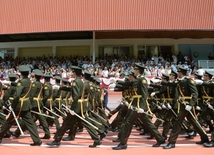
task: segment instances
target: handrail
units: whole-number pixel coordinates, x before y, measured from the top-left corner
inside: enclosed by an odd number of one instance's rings
[[[213,69],[214,67],[214,60],[198,60],[198,66],[203,68],[204,69]]]

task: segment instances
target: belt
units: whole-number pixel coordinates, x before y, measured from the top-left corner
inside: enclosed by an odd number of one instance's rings
[[[203,99],[213,99],[213,97],[207,96],[202,96]]]
[[[14,98],[13,97],[9,97],[9,100],[14,100]]]
[[[53,102],[52,98],[50,98],[46,100],[50,102],[50,109],[52,112],[53,109],[52,108],[53,104],[52,106],[52,100]]]
[[[190,97],[188,96],[184,96],[179,98],[183,99],[182,100],[188,99],[192,99],[191,95]]]
[[[39,113],[41,113],[40,104],[39,105],[39,100],[41,100],[41,98],[36,97],[38,98],[34,97],[33,100],[36,100],[38,109],[39,111]]]

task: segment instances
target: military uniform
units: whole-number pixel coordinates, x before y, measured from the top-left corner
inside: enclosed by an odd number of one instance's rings
[[[57,131],[60,127],[59,121],[57,116],[52,113],[55,113],[55,111],[54,107],[56,106],[53,101],[53,89],[50,83],[50,78],[53,76],[49,75],[43,75],[45,79],[45,83],[42,90],[42,95],[43,99],[42,100],[43,104],[47,109],[44,108],[44,113],[46,113],[48,108],[49,110],[49,115],[53,117],[55,117],[55,119],[50,118],[48,117],[46,118],[48,123],[48,125],[50,125],[51,126],[54,121],[55,127],[56,125],[56,129]]]
[[[151,134],[153,134],[157,141],[157,144],[154,144],[153,147],[158,147],[163,143],[165,142],[163,138],[149,118],[144,112],[145,111],[147,112],[149,109],[147,101],[148,91],[147,86],[147,81],[144,76],[140,75],[143,73],[144,69],[144,67],[138,64],[136,64],[135,70],[136,74],[139,73],[135,82],[135,91],[134,89],[135,94],[132,96],[133,100],[129,104],[129,109],[125,119],[122,125],[120,132],[121,132],[120,143],[117,147],[113,147],[114,150],[118,150],[125,149],[127,148],[127,144],[128,138],[130,135],[134,121],[135,121],[138,119],[140,119],[144,124],[147,128]]]
[[[36,126],[36,125],[33,121],[32,116],[30,111],[31,109],[31,103],[29,97],[29,93],[31,89],[32,85],[30,80],[27,77],[30,70],[31,69],[27,66],[22,65],[18,67],[20,68],[19,69],[23,77],[23,78],[18,81],[16,89],[16,93],[14,95],[14,99],[11,106],[12,106],[13,109],[16,116],[18,117],[22,117],[22,119],[27,127],[28,130],[34,143],[31,144],[31,146],[37,146],[42,144],[42,141],[40,140]],[[15,122],[14,117],[11,112],[10,114],[4,125],[2,127],[0,133],[0,143],[2,140],[2,138],[4,135],[10,128],[14,123]]]
[[[181,129],[182,123],[183,119],[184,120],[185,116],[189,122],[193,125],[195,130],[199,133],[201,137],[201,141],[199,142],[197,142],[197,144],[201,144],[205,142],[209,141],[207,136],[205,132],[201,127],[196,121],[193,115],[192,107],[194,107],[197,100],[198,94],[196,86],[194,81],[190,78],[185,76],[187,72],[187,70],[181,67],[179,67],[179,71],[178,69],[180,79],[178,82],[178,90],[180,98],[180,103],[182,103],[180,108],[180,112],[178,115],[178,117],[173,126],[169,139],[169,143],[165,146],[162,148],[166,149],[170,149],[175,147],[175,144]]]
[[[32,105],[32,110],[37,112],[40,114],[34,114],[34,121],[37,122],[35,121],[39,120],[40,125],[44,131],[45,133],[44,137],[41,139],[49,139],[50,137],[50,133],[48,125],[46,118],[41,114],[44,114],[43,109],[43,103],[41,98],[42,94],[42,91],[43,85],[40,81],[41,76],[43,76],[42,72],[40,70],[36,69],[34,72],[36,79],[37,80],[32,83],[32,88],[30,93],[30,97]]]
[[[97,134],[96,130],[93,128],[88,124],[75,115],[68,113],[68,114],[64,120],[63,121],[62,125],[58,131],[56,133],[54,139],[54,141],[50,143],[48,143],[48,145],[53,146],[58,145],[56,146],[60,145],[60,142],[64,134],[68,128],[74,126],[77,122],[82,124],[86,129],[89,133],[91,137],[94,141],[93,145],[89,145],[89,147],[96,147],[96,146],[101,144],[99,136]],[[81,102],[80,100],[82,96],[83,92],[83,83],[79,76],[81,75],[81,68],[80,68],[76,66],[72,66],[73,72],[74,72],[76,76],[74,80],[73,81],[71,90],[72,92],[73,104],[72,102],[71,108],[74,112],[80,116],[81,116]]]

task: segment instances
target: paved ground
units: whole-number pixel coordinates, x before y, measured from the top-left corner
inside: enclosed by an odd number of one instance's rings
[[[213,149],[207,148],[202,147],[204,146],[196,145],[195,142],[200,140],[199,136],[197,136],[193,139],[188,139],[188,140],[184,138],[185,134],[181,134],[178,139],[176,146],[176,148],[168,150],[161,149],[163,147],[156,148],[150,147],[157,142],[153,139],[154,140],[147,140],[148,135],[140,136],[138,131],[134,128],[133,129],[130,137],[128,143],[128,149],[124,150],[116,151],[111,149],[111,147],[115,146],[119,143],[113,143],[112,140],[117,138],[117,133],[109,132],[107,137],[103,141],[102,145],[97,148],[90,148],[87,146],[93,143],[89,135],[85,130],[77,135],[76,140],[67,142],[62,141],[60,147],[51,148],[46,145],[47,142],[53,141],[54,131],[55,133],[55,128],[51,127],[51,133],[52,138],[49,140],[43,140],[42,146],[38,146],[34,147],[28,145],[33,142],[32,141],[28,133],[26,131],[24,136],[20,136],[18,139],[13,137],[7,139],[3,139],[2,144],[0,144],[0,154],[6,154],[11,155],[9,154],[23,155],[27,154],[34,155],[57,155],[61,154],[66,155],[72,155],[70,154],[77,155],[85,154],[102,155],[110,155],[119,154],[128,155],[132,154],[134,155],[138,154],[153,155],[153,154],[160,155],[162,154],[167,155],[191,155],[200,155],[204,154],[204,155],[213,153]],[[115,108],[118,104],[118,102],[121,98],[121,93],[117,93],[109,92],[109,108]],[[39,133],[41,137],[44,135],[42,130],[38,129]],[[14,131],[15,127],[10,130]],[[162,129],[160,126],[160,132]],[[167,144],[163,144],[163,146]]]

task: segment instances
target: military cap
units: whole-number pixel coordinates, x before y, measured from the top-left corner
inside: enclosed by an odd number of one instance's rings
[[[208,76],[211,80],[213,76],[213,74],[209,73],[211,72],[205,71],[204,76]]]
[[[70,83],[69,81],[64,78],[62,78],[62,80],[65,84]]]
[[[172,72],[168,75],[172,75],[176,77],[177,77],[177,72],[176,72],[173,70],[170,71]]]
[[[47,79],[53,78],[52,77],[52,75],[44,74],[43,77]]]
[[[195,72],[194,75],[196,77],[199,79],[202,79],[203,75],[202,75],[197,72]]]
[[[95,77],[94,78],[95,82],[100,83],[101,83],[101,80],[99,78]]]
[[[81,71],[82,69],[80,67],[76,66],[71,66],[71,69],[74,71]]]
[[[90,81],[93,82],[95,82],[94,77],[92,74],[90,77]]]
[[[186,74],[188,70],[189,69],[187,69],[183,67],[179,66],[178,68],[178,72],[180,72],[184,75],[186,75]]]
[[[43,76],[43,74],[41,70],[37,69],[33,70],[33,71],[36,76]]]
[[[134,76],[134,70],[130,70],[129,72],[129,76],[130,75]]]
[[[166,74],[162,73],[162,77],[160,78],[167,80],[168,81],[169,80],[169,76]]]
[[[55,79],[56,83],[60,83],[60,82],[62,78],[59,76],[55,76]]]
[[[135,69],[144,70],[145,68],[145,66],[143,65],[138,64],[140,63],[135,63]]]
[[[85,70],[84,73],[84,77],[88,79],[91,77],[91,73],[89,71]]]
[[[29,72],[31,70],[29,66],[25,65],[20,65],[18,68],[20,72]]]
[[[16,74],[9,74],[8,76],[10,81],[15,81],[17,76]]]
[[[63,79],[59,76],[55,76],[55,79],[57,80],[61,80]]]

